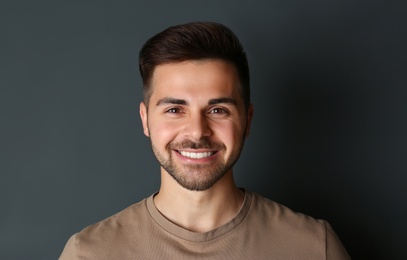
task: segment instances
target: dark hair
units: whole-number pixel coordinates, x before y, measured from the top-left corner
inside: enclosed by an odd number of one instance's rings
[[[236,35],[227,27],[221,24],[212,22],[193,22],[185,24],[170,27],[149,39],[143,46],[139,54],[139,67],[143,83],[143,91],[144,101],[147,106],[151,95],[150,85],[154,70],[157,65],[190,60],[219,59],[229,62],[237,69],[241,85],[241,92],[247,110],[250,103],[250,79],[248,63],[245,51]]]

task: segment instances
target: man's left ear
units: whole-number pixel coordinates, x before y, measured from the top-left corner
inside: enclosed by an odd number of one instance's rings
[[[252,103],[251,102],[247,111],[247,118],[246,133],[245,137],[247,138],[249,136],[251,125],[252,120],[254,111],[254,108]]]

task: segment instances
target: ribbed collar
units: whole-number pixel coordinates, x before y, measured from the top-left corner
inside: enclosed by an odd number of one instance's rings
[[[246,190],[244,199],[243,204],[241,208],[237,214],[232,220],[225,224],[213,230],[204,233],[192,232],[177,225],[173,223],[163,216],[157,209],[154,203],[153,199],[156,194],[154,194],[147,198],[146,202],[148,210],[151,216],[158,225],[165,230],[170,233],[182,239],[187,240],[193,242],[204,242],[209,241],[228,233],[238,226],[244,220],[248,213],[251,205],[253,196],[252,193]]]

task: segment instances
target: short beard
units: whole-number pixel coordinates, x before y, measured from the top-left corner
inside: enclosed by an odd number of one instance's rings
[[[151,142],[152,149],[156,157],[162,168],[164,168],[177,183],[187,190],[196,191],[204,191],[209,189],[217,182],[233,167],[240,155],[244,143],[242,142],[240,147],[232,154],[228,161],[223,160],[217,163],[217,166],[211,167],[210,172],[204,172],[208,167],[197,164],[184,165],[179,167],[175,164],[172,155],[173,150],[186,149],[211,149],[219,151],[224,151],[226,148],[224,144],[214,143],[205,138],[198,143],[195,143],[189,140],[185,140],[180,143],[171,143],[166,147],[169,157],[167,160],[161,155],[156,147]],[[198,178],[203,177],[205,178]]]

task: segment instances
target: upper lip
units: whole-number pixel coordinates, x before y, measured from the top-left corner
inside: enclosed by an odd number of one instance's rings
[[[174,149],[177,150],[175,151],[182,152],[180,151],[185,152],[199,153],[208,152],[215,152],[218,150],[208,149]]]
[[[194,150],[193,151],[187,150],[178,150],[178,154],[179,153],[184,156],[191,158],[198,158],[196,159],[206,158],[211,156],[215,154],[216,152],[217,151],[212,151]]]

